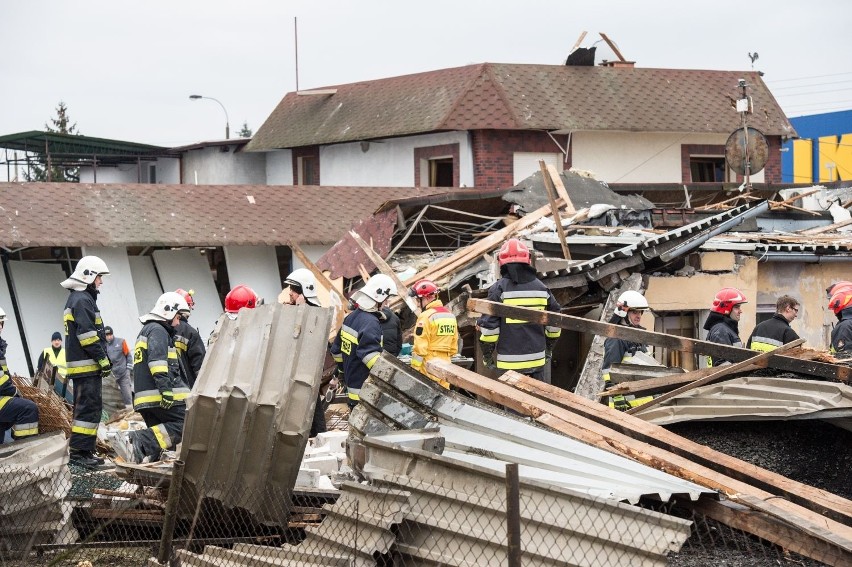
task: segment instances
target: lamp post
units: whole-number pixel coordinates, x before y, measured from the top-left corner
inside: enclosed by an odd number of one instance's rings
[[[223,111],[226,117],[225,138],[229,140],[229,120],[227,111],[222,103],[218,100],[212,97],[208,97],[200,95],[194,94],[188,97],[192,100],[198,100],[202,99],[211,100],[219,104]]]

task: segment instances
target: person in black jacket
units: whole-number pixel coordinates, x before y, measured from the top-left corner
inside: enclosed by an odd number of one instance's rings
[[[4,339],[0,338],[0,443],[2,443],[8,429],[12,429],[12,438],[16,440],[39,434],[39,412],[38,407],[33,401],[20,397],[15,385],[10,376],[5,358],[7,343]],[[5,311],[0,308],[0,332],[2,332],[6,319]]]
[[[183,297],[191,311],[182,313],[175,333],[175,345],[188,387],[192,388],[196,380],[206,354],[205,344],[196,328],[189,324],[188,320],[195,304],[193,296],[194,290],[186,291],[179,287],[175,292]]]
[[[387,307],[383,307],[379,315],[382,328],[383,341],[382,348],[393,356],[399,356],[402,346],[402,335],[401,324],[399,316]]]
[[[703,326],[704,330],[708,330],[707,341],[731,346],[742,347],[742,342],[739,336],[738,323],[742,313],[742,304],[747,303],[746,298],[738,288],[728,287],[720,290],[716,294],[708,317]],[[707,365],[711,367],[731,364],[728,360],[707,356]]]
[[[561,328],[521,320],[490,315],[484,315],[479,319],[480,341],[485,366],[502,370],[514,370],[538,380],[550,382],[546,379],[545,366],[550,362],[554,346],[561,333]],[[511,238],[504,243],[498,254],[501,278],[489,288],[487,300],[508,305],[558,313],[561,307],[545,284],[536,277],[536,273],[530,262],[530,251],[519,239]]]
[[[776,307],[776,312],[773,317],[758,324],[753,331],[747,342],[747,348],[760,352],[769,352],[784,344],[797,340],[799,336],[789,325],[798,315],[800,304],[796,299],[786,294],[777,300]]]
[[[163,451],[174,448],[181,441],[185,416],[185,404],[190,391],[181,373],[175,341],[176,327],[180,324],[181,314],[190,312],[184,297],[175,292],[168,292],[161,295],[150,312],[138,318],[144,325],[137,338],[134,348],[134,407],[142,416],[148,428],[144,430],[118,433],[121,442],[113,445],[121,456],[128,462],[141,463],[146,457],[151,461],[159,460]]]
[[[103,276],[110,274],[106,264],[97,256],[85,256],[78,262],[72,275],[59,284],[70,291],[64,310],[66,369],[67,378],[73,381],[74,407],[70,443],[70,453],[71,461],[81,466],[93,468],[104,464],[104,459],[95,456],[97,433],[102,411],[102,380],[111,375],[111,364],[108,357],[103,323],[96,301]]]
[[[633,358],[638,352],[647,353],[647,347],[643,344],[616,337],[607,337],[604,342],[604,354],[602,362],[602,377],[604,388],[608,388],[611,384],[610,370],[613,364],[632,364]],[[608,322],[615,324],[642,329],[640,322],[643,314],[649,307],[647,300],[640,292],[632,290],[627,290],[618,297],[613,315]],[[651,400],[654,396],[648,396],[637,398],[633,395],[616,394],[607,398],[606,403],[612,408],[623,411],[639,406]]]
[[[838,287],[829,301],[828,307],[835,313],[839,321],[832,330],[830,350],[832,354],[841,355],[844,357],[852,356],[852,287]]]

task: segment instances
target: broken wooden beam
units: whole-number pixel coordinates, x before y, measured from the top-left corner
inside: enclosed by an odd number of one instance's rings
[[[468,302],[468,310],[491,315],[514,318],[569,330],[590,333],[600,336],[620,338],[635,342],[662,347],[683,352],[708,355],[738,362],[754,357],[753,350],[715,343],[707,341],[649,331],[640,328],[608,323],[557,313],[507,305],[482,299],[471,298]],[[802,360],[780,354],[769,353],[768,366],[776,369],[834,379],[848,382],[852,376],[852,367],[809,360]]]
[[[563,256],[567,260],[571,260],[571,256],[567,244],[566,237],[558,207],[556,203],[557,197],[554,183],[546,166],[544,160],[539,160],[539,164],[545,190],[551,210],[552,215],[556,228]]]
[[[411,311],[416,315],[421,313],[413,297],[408,294],[408,290],[393,270],[378,253],[353,230],[349,230],[349,234],[352,238],[362,249],[371,261],[373,262],[380,272],[389,277],[394,281],[397,287],[397,292]]]
[[[744,369],[756,363],[768,359],[774,353],[778,353],[785,352],[799,346],[806,341],[800,338],[799,339],[783,345],[773,351],[760,353],[749,359],[731,364],[715,367],[715,371],[708,375],[659,396],[639,406],[633,407],[626,411],[627,414],[637,414],[648,408],[653,407],[665,401],[698,387],[711,383],[723,377]]]

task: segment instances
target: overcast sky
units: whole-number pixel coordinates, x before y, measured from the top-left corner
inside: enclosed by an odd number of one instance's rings
[[[42,129],[60,100],[65,102],[82,135],[172,146],[224,137],[225,113],[213,100],[189,101],[190,93],[217,98],[227,110],[233,137],[245,120],[255,132],[285,94],[296,89],[294,16],[298,18],[298,54],[299,88],[306,89],[484,62],[561,64],[583,30],[590,32],[582,45],[588,48],[603,32],[615,41],[624,56],[638,66],[725,70],[750,70],[749,52],[760,54],[754,64],[790,117],[852,108],[852,4],[847,0],[752,0],[704,2],[649,0],[585,1],[430,0],[421,2],[364,0],[229,0],[128,1],[0,0],[0,135]],[[598,43],[598,60],[616,58],[604,42]]]

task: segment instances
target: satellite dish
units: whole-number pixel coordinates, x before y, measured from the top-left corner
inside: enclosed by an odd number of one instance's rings
[[[765,136],[757,129],[748,127],[746,137],[746,128],[739,128],[730,135],[725,145],[725,157],[729,168],[740,175],[752,175],[759,172],[765,167],[769,154],[769,147]]]

